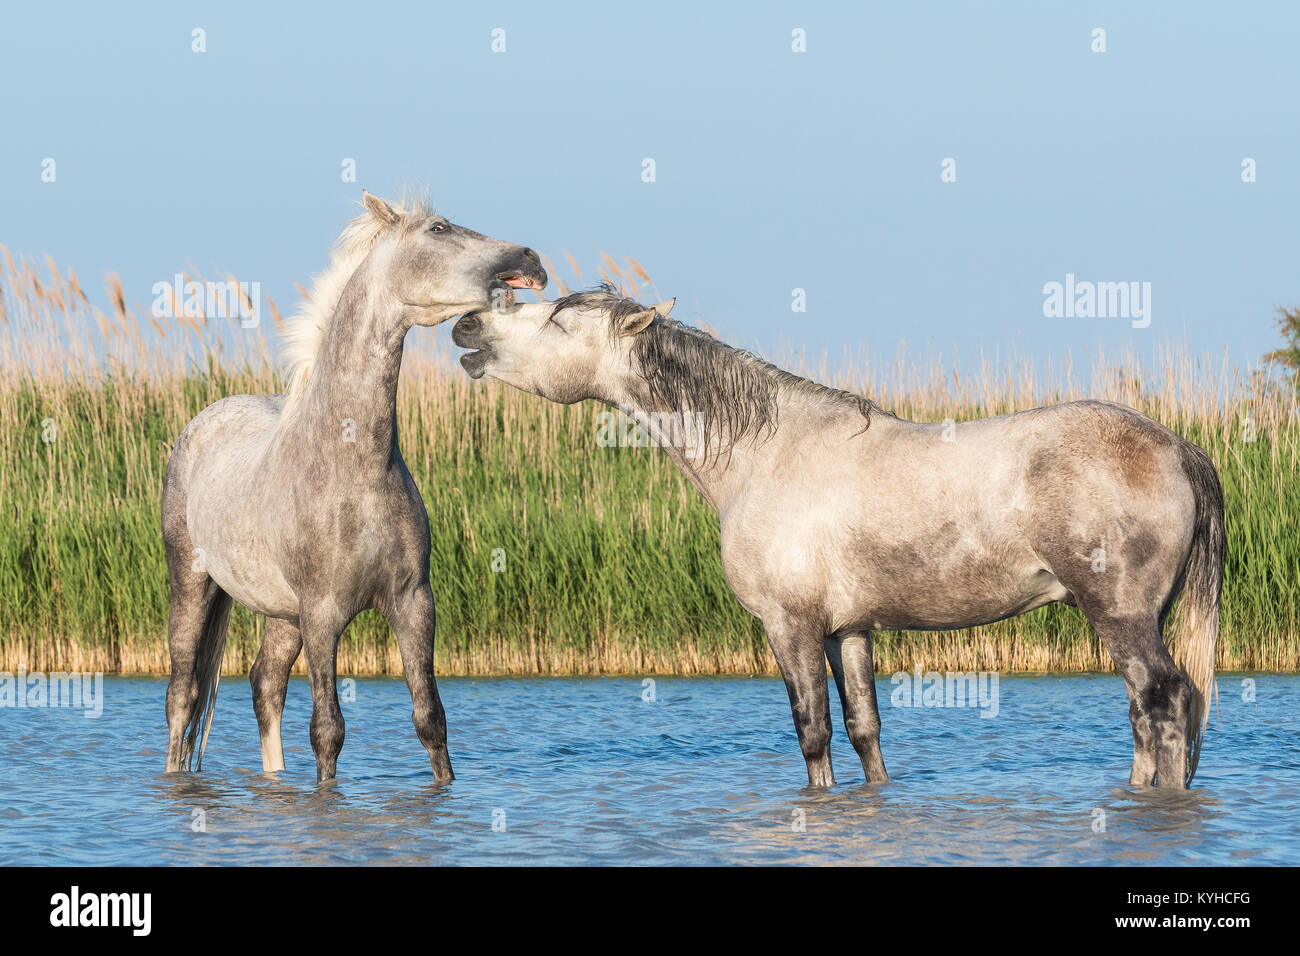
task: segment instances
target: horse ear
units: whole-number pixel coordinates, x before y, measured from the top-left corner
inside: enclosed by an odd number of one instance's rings
[[[656,308],[653,307],[633,314],[624,319],[620,328],[620,335],[625,336],[635,335],[643,331],[657,316]]]
[[[675,298],[668,300],[662,301],[650,308],[634,314],[624,320],[620,330],[621,335],[628,336],[637,334],[644,330],[657,316],[667,318],[675,304]]]
[[[374,195],[363,189],[363,204],[373,217],[389,225],[395,224],[400,218],[399,214],[387,201]]]

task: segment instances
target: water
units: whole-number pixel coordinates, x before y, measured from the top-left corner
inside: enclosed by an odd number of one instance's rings
[[[891,682],[879,682],[888,785],[866,786],[834,703],[836,789],[808,791],[782,683],[772,679],[657,679],[651,704],[636,679],[443,679],[456,782],[438,789],[409,720],[409,696],[400,680],[357,680],[355,703],[344,703],[347,738],[335,783],[317,788],[308,735],[310,696],[304,680],[291,683],[285,719],[286,773],[263,777],[247,681],[224,680],[202,774],[164,775],[163,680],[107,678],[103,717],[89,720],[76,710],[0,708],[0,863],[52,864],[696,864],[813,863],[912,864],[1300,864],[1299,676],[1255,675],[1255,702],[1242,701],[1242,676],[1219,675],[1220,693],[1194,790],[1176,795],[1127,787],[1131,748],[1124,686],[1114,677],[1002,677],[993,720],[974,709],[889,707]]]

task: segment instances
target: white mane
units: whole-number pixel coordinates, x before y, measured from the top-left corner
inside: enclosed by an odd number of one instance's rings
[[[286,370],[288,385],[285,412],[300,400],[314,367],[316,358],[329,330],[331,320],[343,290],[353,274],[389,225],[366,210],[346,225],[335,242],[328,267],[313,277],[310,291],[281,330],[281,360]],[[405,214],[426,217],[432,215],[432,210],[423,199],[393,205],[397,211]]]

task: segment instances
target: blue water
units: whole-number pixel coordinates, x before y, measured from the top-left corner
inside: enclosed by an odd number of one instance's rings
[[[303,864],[307,863],[556,864],[862,863],[867,864],[1300,864],[1300,676],[1254,675],[1255,701],[1242,700],[1242,675],[1219,675],[1220,696],[1193,791],[1172,794],[1128,788],[1131,743],[1124,686],[1114,677],[1002,677],[995,719],[970,708],[890,707],[890,682],[879,683],[888,784],[867,786],[834,706],[836,786],[832,791],[808,791],[782,683],[772,679],[657,679],[651,704],[637,679],[442,679],[456,781],[438,789],[410,722],[408,693],[400,680],[357,680],[355,702],[344,703],[347,737],[336,782],[317,788],[308,735],[310,696],[304,680],[291,683],[285,718],[286,772],[263,777],[248,684],[241,678],[223,680],[204,768],[200,774],[165,775],[164,680],[107,678],[103,716],[92,720],[73,710],[0,708],[0,864]]]

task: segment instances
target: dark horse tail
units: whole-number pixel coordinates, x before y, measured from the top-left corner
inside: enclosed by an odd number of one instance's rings
[[[1191,782],[1198,764],[1205,728],[1208,721],[1211,690],[1213,686],[1225,543],[1225,521],[1222,489],[1216,469],[1206,453],[1195,445],[1186,442],[1182,447],[1182,466],[1192,486],[1195,503],[1194,535],[1190,554],[1184,570],[1184,589],[1176,629],[1176,650],[1179,665],[1192,684],[1194,694],[1189,729],[1189,746],[1187,783]]]
[[[209,608],[196,650],[195,677],[197,696],[185,729],[180,762],[188,769],[202,770],[202,760],[214,711],[226,641],[227,626],[232,607],[232,598],[223,591],[219,591]],[[197,755],[197,767],[190,766]],[[203,735],[199,740],[200,727]]]

